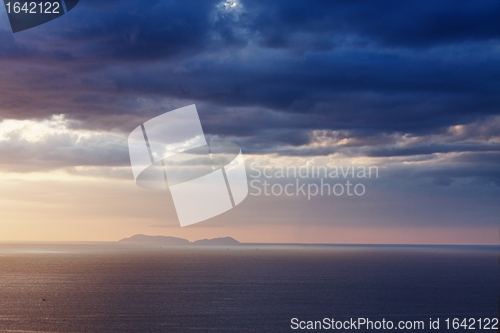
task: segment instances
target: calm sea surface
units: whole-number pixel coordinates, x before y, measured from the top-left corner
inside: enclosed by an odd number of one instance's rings
[[[369,246],[321,246],[245,245],[234,247],[136,247],[107,243],[81,244],[30,244],[0,243],[0,332],[298,332],[291,329],[291,319],[316,321],[331,317],[335,320],[363,317],[374,321],[384,319],[393,321],[424,320],[427,333],[429,318],[440,319],[440,331],[458,332],[463,330],[446,330],[445,318],[497,318],[500,290],[499,247]],[[351,332],[373,332],[377,330],[357,329]]]

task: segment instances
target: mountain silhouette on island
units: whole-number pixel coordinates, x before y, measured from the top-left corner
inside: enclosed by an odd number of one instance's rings
[[[193,244],[206,245],[237,245],[241,243],[235,239],[231,237],[223,237],[221,238],[205,239],[194,241]]]
[[[190,244],[189,240],[184,239],[182,238],[167,236],[150,236],[141,234],[137,234],[129,238],[124,238],[118,241],[121,242],[140,242],[155,243],[172,244],[181,245]]]
[[[154,244],[177,245],[236,245],[240,244],[240,242],[231,237],[225,237],[209,239],[204,239],[191,242],[189,240],[181,238],[168,236],[151,236],[140,234],[138,234],[131,237],[119,240],[119,242],[142,243]]]

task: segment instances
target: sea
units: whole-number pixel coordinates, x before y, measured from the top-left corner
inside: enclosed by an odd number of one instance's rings
[[[244,244],[236,246],[173,246],[109,243],[24,243],[2,242],[0,246],[0,332],[253,332],[257,333],[288,332],[388,332],[393,331],[444,332],[496,332],[498,328],[500,281],[499,257],[500,248],[496,246],[449,246]],[[364,319],[369,326],[360,326]]]

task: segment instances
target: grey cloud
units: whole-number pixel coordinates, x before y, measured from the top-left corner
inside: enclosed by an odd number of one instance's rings
[[[0,141],[0,163],[2,171],[18,172],[47,171],[55,170],[68,167],[81,166],[129,166],[128,150],[125,138],[123,138],[107,134],[80,138],[75,134],[52,134],[46,135],[41,139],[33,142],[27,141],[14,132],[10,132],[10,140],[4,141]]]

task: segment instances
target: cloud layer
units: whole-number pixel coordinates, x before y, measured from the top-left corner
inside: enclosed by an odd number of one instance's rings
[[[107,1],[87,0],[60,19],[15,35],[10,32],[5,12],[0,12],[0,118],[45,122],[55,115],[64,115],[64,132],[49,131],[36,140],[28,141],[15,131],[5,131],[0,146],[2,170],[31,171],[83,166],[118,167],[128,165],[125,136],[141,122],[164,112],[192,103],[197,104],[205,132],[212,139],[229,139],[241,145],[247,154],[277,154],[287,156],[327,156],[379,158],[384,163],[395,159],[400,162],[428,161],[438,184],[448,184],[450,178],[471,175],[498,182],[499,146],[500,32],[500,3],[496,1],[467,2],[463,1],[384,1],[380,3],[341,1],[147,1]]]

